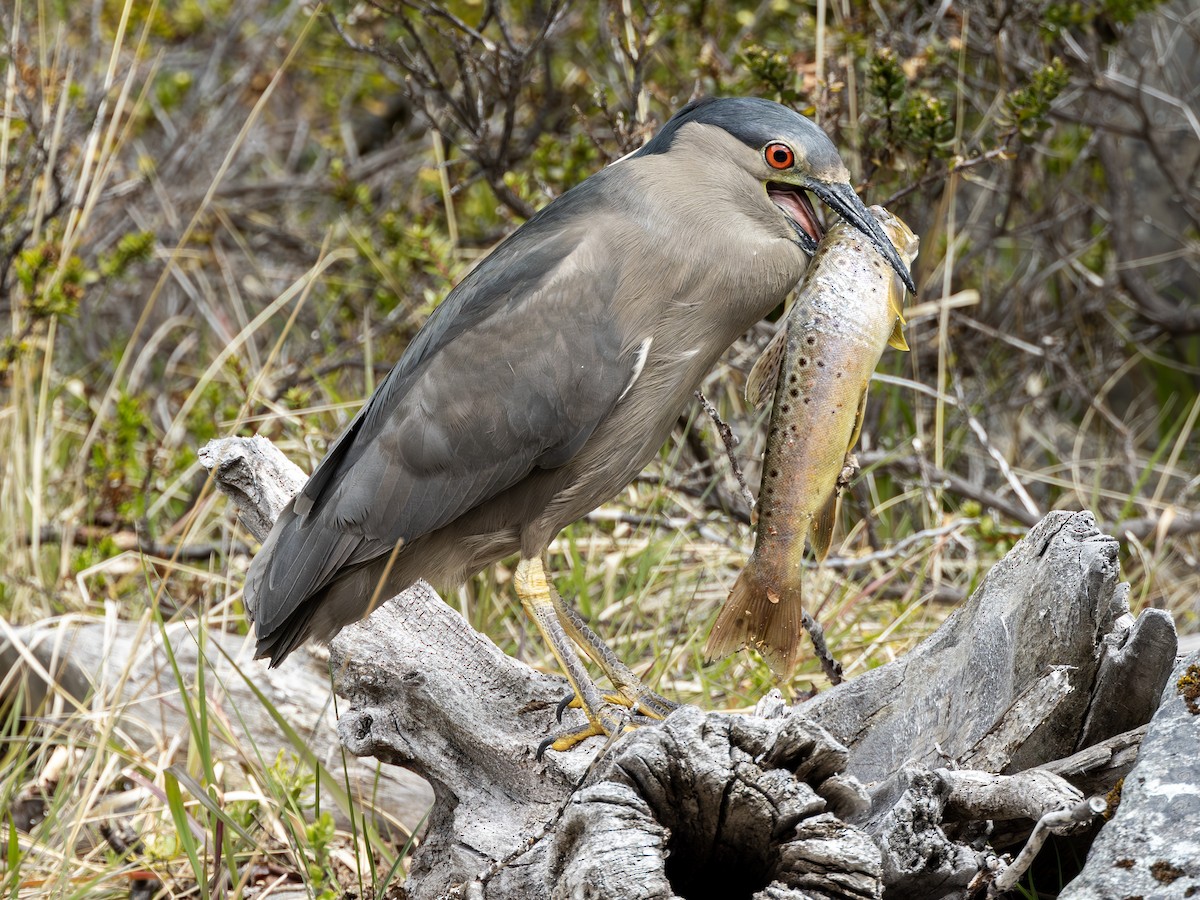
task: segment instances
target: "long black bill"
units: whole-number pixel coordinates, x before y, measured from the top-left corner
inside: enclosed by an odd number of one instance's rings
[[[856,228],[867,236],[901,278],[909,290],[915,295],[916,287],[909,271],[900,258],[894,246],[878,223],[849,184],[820,182],[813,180],[805,186]]]

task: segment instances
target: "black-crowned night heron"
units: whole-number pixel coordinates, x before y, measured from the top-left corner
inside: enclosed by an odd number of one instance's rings
[[[249,569],[244,596],[257,630],[258,653],[277,665],[306,638],[327,639],[418,579],[449,587],[508,554],[521,554],[514,582],[522,604],[539,627],[587,714],[588,726],[553,743],[560,750],[589,734],[608,733],[628,720],[612,702],[627,704],[641,716],[662,717],[672,705],[644,688],[558,596],[547,581],[542,558],[554,535],[626,486],[657,452],[703,377],[735,339],[782,301],[798,281],[822,233],[806,192],[811,192],[867,235],[912,290],[911,277],[888,239],[850,186],[847,170],[829,138],[813,122],[771,101],[742,98],[701,100],[685,106],[639,151],[599,172],[542,209],[499,246],[447,296],[280,517]],[[599,664],[616,686],[616,694],[604,698],[587,675],[576,646]]]

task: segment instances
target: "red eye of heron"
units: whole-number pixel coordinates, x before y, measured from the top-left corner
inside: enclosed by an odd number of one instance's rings
[[[783,143],[776,142],[766,145],[764,153],[767,162],[772,168],[780,170],[790,168],[794,162],[794,153],[790,147]]]

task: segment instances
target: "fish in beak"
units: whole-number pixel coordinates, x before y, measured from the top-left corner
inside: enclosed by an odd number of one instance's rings
[[[866,236],[900,277],[910,292],[916,295],[917,291],[909,269],[902,260],[881,226],[848,183],[826,182],[810,179],[804,186],[840,215],[855,228]],[[806,234],[801,239],[801,246],[811,254],[816,248],[815,241],[810,249],[805,244],[805,238],[811,240],[811,235]]]

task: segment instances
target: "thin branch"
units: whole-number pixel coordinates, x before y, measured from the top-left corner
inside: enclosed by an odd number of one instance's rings
[[[965,160],[960,160],[946,170],[933,172],[926,176],[894,193],[881,204],[889,208],[908,195],[928,187],[936,183],[944,183],[953,175],[996,161],[1006,161],[1012,158],[1013,153],[1010,148],[1011,139],[1015,135],[1015,131],[1002,136],[1003,141],[1002,145]]]
[[[961,518],[940,527],[921,530],[906,537],[887,548],[858,557],[830,557],[819,563],[806,559],[803,564],[807,568],[821,568],[844,571],[870,567],[875,564],[889,560],[906,553],[913,545],[947,536],[979,524],[981,520],[977,518]]]
[[[1145,278],[1136,266],[1119,266],[1116,271],[1121,284],[1134,301],[1140,314],[1173,336],[1200,332],[1200,308],[1172,304],[1161,296]],[[1138,255],[1127,223],[1134,220],[1133,198],[1121,173],[1120,161],[1110,138],[1099,141],[1100,156],[1106,170],[1111,173],[1107,181],[1113,208],[1111,212],[1112,227],[1108,230],[1121,261],[1134,260]]]
[[[975,500],[1012,520],[1031,528],[1039,520],[1020,505],[1013,503],[997,494],[971,482],[960,476],[928,464],[916,456],[894,457],[882,451],[872,451],[858,455],[864,467],[876,464],[887,469],[898,470],[920,477],[924,473],[931,482],[938,482],[941,487],[953,494]]]
[[[750,509],[754,509],[755,503],[753,495],[748,487],[743,473],[734,453],[738,440],[731,427],[723,420],[715,407],[705,396],[701,391],[697,390],[694,394],[714,423],[725,447],[730,466],[738,482],[742,496]]]
[[[823,627],[816,621],[806,609],[801,608],[802,622],[811,639],[815,653],[824,673],[832,685],[838,685],[844,681],[842,664],[834,657],[827,644]]]
[[[1128,536],[1141,541],[1162,531],[1163,536],[1182,537],[1200,532],[1200,514],[1194,511],[1171,508],[1158,515],[1125,520],[1116,524],[1112,529],[1120,536]]]
[[[1064,834],[1092,821],[1107,809],[1107,803],[1103,797],[1094,796],[1078,802],[1070,808],[1045,814],[1038,822],[1025,846],[1014,861],[995,878],[988,890],[988,897],[995,897],[1012,889],[1028,869],[1047,838],[1052,834]]]
[[[958,398],[960,410],[966,418],[969,426],[988,454],[993,459],[1011,490],[1019,499],[1027,511],[1035,520],[1041,518],[1042,514],[1037,505],[1014,474],[1006,459],[991,442],[983,425],[970,411],[959,379],[954,378],[955,391]]]
[[[114,532],[109,529],[84,525],[74,530],[72,537],[74,545],[85,547],[95,542],[108,539],[119,552],[134,550],[150,557],[172,558],[191,561],[207,559],[228,554],[251,554],[250,546],[241,542],[227,543],[202,543],[178,545],[155,541],[144,541],[133,531]],[[64,537],[61,529],[54,525],[45,525],[39,530],[39,543],[44,544],[60,543]],[[32,545],[32,536],[27,534],[22,538],[26,546]]]

